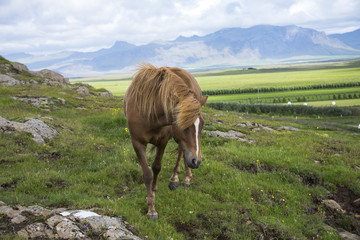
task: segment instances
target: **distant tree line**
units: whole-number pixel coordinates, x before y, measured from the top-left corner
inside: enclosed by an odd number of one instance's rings
[[[207,106],[218,110],[229,111],[244,112],[260,114],[267,114],[290,115],[310,115],[319,116],[317,115],[326,116],[360,116],[360,110],[356,108],[350,107],[339,107],[335,106],[329,107],[316,107],[300,105],[279,105],[257,104],[250,104],[228,103],[221,102],[217,103],[208,103]]]
[[[235,94],[252,93],[256,93],[259,91],[263,93],[266,92],[275,92],[294,91],[303,90],[324,89],[345,88],[352,87],[356,87],[360,86],[360,82],[350,82],[348,83],[343,83],[321,84],[315,85],[301,86],[287,87],[283,87],[255,88],[233,89],[206,90],[202,91],[203,96],[204,95],[224,95]]]

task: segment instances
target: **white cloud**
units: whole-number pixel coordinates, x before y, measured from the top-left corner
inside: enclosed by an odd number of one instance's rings
[[[360,27],[360,1],[356,0],[276,0],[272,1],[264,0],[176,0],[172,1],[160,0],[121,1],[117,0],[64,0],[60,1],[40,0],[0,0],[0,53],[49,51],[72,50],[92,50],[111,46],[117,39],[137,44],[145,44],[155,40],[172,40],[179,36],[204,35],[228,27],[248,27],[259,24],[288,25],[294,24],[332,33],[337,32],[343,32],[347,29],[354,30]]]

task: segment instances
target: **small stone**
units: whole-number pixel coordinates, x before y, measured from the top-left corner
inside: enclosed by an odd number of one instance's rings
[[[56,228],[57,234],[58,234],[60,238],[65,239],[84,238],[85,236],[80,230],[76,224],[71,221],[67,219],[65,219],[65,220],[57,224],[55,228]]]
[[[0,201],[0,206],[2,206],[6,205],[4,202]]]
[[[25,229],[21,229],[21,230],[17,232],[18,235],[23,238],[28,239],[29,238],[29,234],[28,233]]]
[[[11,222],[15,224],[19,224],[25,221],[26,220],[28,219],[26,217],[19,214],[20,215],[18,215],[11,219]]]
[[[299,131],[299,129],[294,127],[286,126],[281,126],[283,127],[278,128],[279,130],[294,131]]]
[[[14,211],[11,207],[7,206],[1,206],[0,209],[0,214],[5,214],[10,217],[9,215],[12,215],[13,210]]]
[[[42,223],[34,223],[30,225],[29,224],[26,228],[27,233],[28,232],[30,238],[44,238],[48,235],[45,232],[45,225]]]
[[[113,97],[113,94],[109,91],[105,92],[101,92],[100,93],[99,92],[100,96],[105,97]]]
[[[127,239],[140,240],[140,238],[132,234],[131,232],[124,228],[123,229],[119,229],[114,227],[109,227],[107,231],[104,234],[105,239],[113,240],[120,239]]]
[[[360,198],[357,199],[353,201],[353,202],[355,206],[359,209],[360,209]]]
[[[87,87],[78,87],[76,90],[79,95],[90,95],[89,91]]]
[[[91,217],[85,218],[80,220],[83,224],[87,224],[86,223],[90,224],[90,225],[95,232],[101,232],[102,230],[107,228],[111,226],[117,227],[121,227],[123,224],[120,218],[111,217],[105,216],[93,216]]]
[[[351,233],[346,231],[341,231],[343,232],[339,232],[339,235],[342,239],[347,240],[360,240],[360,236]]]
[[[322,203],[326,205],[325,206],[329,209],[341,212],[345,212],[344,211],[339,204],[335,201],[330,199],[331,200],[323,200]]]
[[[67,218],[57,215],[56,215],[52,217],[48,219],[47,218],[46,224],[52,229],[59,223],[65,220]]]
[[[40,206],[34,205],[36,206],[32,206],[26,207],[18,206],[18,208],[21,212],[25,211],[29,212],[34,215],[37,216],[48,216],[52,214],[52,211],[44,208]]]
[[[267,131],[276,131],[274,129],[266,126],[263,126],[263,129]]]

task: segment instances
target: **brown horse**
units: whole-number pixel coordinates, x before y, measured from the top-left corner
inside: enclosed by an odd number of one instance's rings
[[[157,177],[161,169],[161,162],[165,148],[169,140],[173,137],[178,144],[178,155],[176,164],[168,187],[174,191],[179,185],[180,160],[184,157],[186,175],[183,184],[189,187],[192,176],[190,168],[194,169],[199,167],[202,160],[200,148],[200,135],[204,122],[201,112],[201,108],[207,100],[207,96],[202,96],[201,90],[195,78],[189,73],[182,69],[165,67],[157,68],[149,64],[144,64],[139,69],[127,91],[124,98],[124,110],[130,133],[133,146],[139,160],[143,173],[143,179],[147,189],[148,218],[155,221],[158,217],[158,213],[155,210],[155,194],[157,190]],[[155,159],[152,165],[153,177],[149,168],[146,156],[146,148],[149,143],[157,147]]]

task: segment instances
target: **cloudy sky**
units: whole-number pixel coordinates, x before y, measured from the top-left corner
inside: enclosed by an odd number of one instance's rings
[[[282,25],[289,25],[293,24],[303,27],[307,27],[328,33],[341,33],[351,31],[360,28],[360,0],[354,0],[196,0],[63,0],[59,1],[47,0],[0,0],[0,55],[18,52],[43,53],[67,50],[90,51],[112,46],[114,42],[120,40],[139,45],[159,40],[173,40],[179,36],[206,35],[222,28],[235,27],[245,28],[260,24]]]

